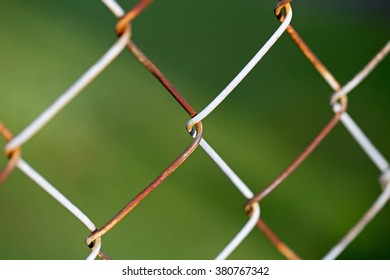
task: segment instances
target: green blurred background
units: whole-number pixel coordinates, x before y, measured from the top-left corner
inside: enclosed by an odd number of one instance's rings
[[[166,91],[126,50],[78,97],[41,131],[23,146],[23,158],[53,184],[100,227],[147,185],[188,146],[191,140],[185,129],[188,116]],[[278,42],[224,103],[204,121],[204,137],[250,187],[256,193],[273,180],[304,148],[332,116],[329,101],[331,90],[285,33]],[[45,109],[106,51],[116,40],[114,29],[116,19],[100,1],[13,0],[0,2],[0,120],[15,133],[19,132]],[[157,0],[133,22],[133,39],[198,111],[204,108],[233,78],[265,42],[279,25],[273,13],[276,1],[265,0],[223,1],[198,1]],[[248,220],[243,210],[244,199],[200,147],[174,174],[103,238],[103,250],[114,259],[213,259]],[[275,232],[304,259],[320,259],[353,226],[379,194],[378,171],[342,126],[338,125],[301,167],[261,203],[263,218]],[[84,242],[89,232],[79,221],[17,169],[0,188],[0,259],[83,259],[90,253]],[[293,25],[342,85],[353,77],[389,39],[389,3],[385,1],[297,1],[293,2]],[[390,158],[389,59],[387,59],[350,95],[349,112],[384,155]],[[344,259],[390,259],[390,209],[389,204],[339,258]],[[229,258],[235,259],[284,259],[256,228]],[[137,2],[121,0],[120,4],[127,10]],[[3,167],[7,160],[1,155],[0,163]]]

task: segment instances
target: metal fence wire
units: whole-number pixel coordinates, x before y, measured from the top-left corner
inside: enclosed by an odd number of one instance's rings
[[[390,52],[390,40],[384,44],[349,82],[342,85],[320,60],[291,24],[293,16],[293,6],[290,0],[283,0],[277,3],[274,9],[275,15],[280,24],[269,38],[224,89],[201,110],[196,110],[186,98],[187,94],[179,92],[172,83],[157,66],[133,41],[133,34],[138,30],[131,25],[145,14],[152,0],[141,0],[127,12],[114,0],[101,0],[117,19],[115,29],[118,39],[94,64],[33,121],[18,133],[7,124],[7,118],[0,125],[0,133],[5,139],[4,151],[8,160],[0,174],[0,195],[4,195],[4,188],[15,188],[19,187],[5,183],[17,168],[83,223],[90,233],[85,239],[86,246],[91,249],[86,259],[94,259],[98,257],[105,259],[116,258],[116,256],[104,251],[104,240],[111,230],[118,227],[126,217],[158,188],[173,174],[180,173],[179,167],[186,161],[190,161],[195,150],[202,149],[237,189],[245,202],[242,212],[249,218],[220,252],[215,259],[227,259],[247,239],[249,234],[263,234],[286,259],[295,259],[306,258],[279,237],[288,235],[272,229],[267,220],[272,220],[272,212],[267,214],[267,209],[262,209],[262,203],[271,197],[276,188],[283,194],[283,184],[297,168],[299,168],[340,122],[351,135],[350,141],[355,141],[367,155],[378,170],[379,178],[378,196],[364,213],[363,207],[355,210],[363,215],[356,221],[350,221],[351,227],[329,250],[322,259],[337,259],[378,214],[388,201],[390,196],[390,172],[389,163],[348,113],[350,95]],[[138,190],[138,194],[133,197],[114,214],[104,208],[104,202],[96,201],[96,207],[103,208],[109,218],[103,223],[97,222],[73,201],[55,187],[58,182],[50,182],[21,155],[30,148],[24,146],[48,124],[67,106],[112,63],[127,49],[161,84],[188,115],[188,120],[185,126],[189,135],[187,147],[183,147],[181,153],[145,187]],[[205,122],[255,67],[280,38],[288,35],[302,53],[311,63],[314,71],[318,73],[330,87],[331,95],[329,105],[334,114],[328,121],[309,142],[309,143],[269,184],[249,186],[239,175],[241,167],[233,169],[205,138],[208,130]],[[224,120],[219,126],[229,131],[229,120]],[[2,227],[11,227],[14,222],[7,220],[2,220]],[[283,80],[285,77],[267,77],[267,79]],[[214,140],[216,147],[226,139]],[[288,216],[289,206],[285,205],[284,211]],[[122,242],[141,242],[138,240],[123,240]],[[388,124],[383,124],[381,129],[388,130]],[[309,106],[303,99],[302,108]],[[122,127],[133,131],[137,133],[133,127]],[[230,146],[230,150],[233,155],[235,147]],[[138,79],[130,74],[128,79]],[[390,243],[383,239],[386,246]],[[138,257],[130,254],[131,259]],[[27,230],[33,232],[30,225]],[[304,129],[302,124],[297,129]],[[267,163],[272,166],[272,159]],[[199,180],[195,175],[192,180]],[[159,196],[158,191],[152,196]],[[341,216],[344,209],[339,209]],[[89,197],[94,200],[92,192]],[[137,228],[143,225],[132,225]],[[337,161],[337,153],[333,156]],[[212,258],[206,254],[204,258]],[[259,169],[258,177],[262,176]],[[75,254],[74,258],[82,257]],[[55,242],[65,242],[60,239]]]

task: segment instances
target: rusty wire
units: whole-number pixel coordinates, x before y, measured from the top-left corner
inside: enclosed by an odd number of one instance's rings
[[[251,213],[251,209],[253,204],[259,202],[269,194],[281,184],[284,180],[290,176],[292,172],[296,170],[302,163],[316,148],[326,136],[327,136],[340,120],[342,113],[338,111],[333,117],[324,127],[320,132],[306,148],[296,158],[284,171],[265,188],[257,194],[247,201],[244,208],[247,213]],[[287,258],[290,259],[295,259],[299,258],[293,250],[289,248],[280,240],[276,236],[269,227],[266,227],[264,222],[259,222],[257,225],[260,230],[264,232],[267,237],[274,243],[279,252]]]
[[[245,211],[250,214],[252,205],[259,202],[274,190],[301,165],[304,161],[317,147],[322,141],[332,130],[340,120],[341,116],[347,109],[347,99],[344,95],[340,100],[341,108],[314,138],[309,144],[295,159],[287,168],[266,187],[252,198],[247,201],[245,205]],[[328,79],[340,89],[341,87],[333,76],[311,50],[290,24],[286,30],[301,50],[308,58],[319,72]],[[257,225],[259,229],[265,233],[265,234],[282,254],[289,259],[299,259],[298,255],[277,237],[268,226],[265,225],[264,221],[260,221]],[[289,7],[291,0],[284,0],[277,3],[274,12],[279,21],[283,22],[285,18],[281,11],[284,9],[289,9]]]
[[[277,177],[274,181],[245,204],[245,210],[250,214],[252,204],[260,201],[276,188],[303,162],[318,145],[331,131],[341,119],[347,108],[347,98],[346,93],[342,92],[342,88],[340,84],[333,75],[318,58],[290,23],[286,30],[301,51],[319,73],[335,92],[330,99],[332,104],[338,103],[338,106],[336,106],[335,115],[307,147],[291,164],[288,168]],[[299,257],[286,244],[282,242],[270,228],[261,219],[257,224],[258,228],[262,231],[275,246],[282,255],[289,259],[298,259]],[[389,41],[360,72],[355,76],[361,79],[369,74],[372,70],[387,54],[390,48]],[[282,23],[284,20],[284,15],[280,12],[285,4],[292,1],[285,0],[278,3],[274,10],[276,16]],[[345,86],[346,87],[353,82],[355,87],[358,84],[354,79]],[[366,216],[373,212],[371,209],[362,219],[364,222]],[[355,227],[362,226],[359,222]],[[356,236],[358,233],[352,232]],[[383,185],[382,180],[380,185]],[[386,175],[385,173],[382,177]]]
[[[115,226],[130,212],[146,197],[154,190],[168,177],[181,165],[198,146],[202,137],[202,125],[198,123],[197,128],[197,136],[187,149],[173,162],[154,180],[142,191],[132,200],[127,204],[111,219],[102,227],[98,229],[88,236],[86,240],[87,245],[89,245],[97,238],[102,236],[112,229]]]
[[[251,205],[256,202],[259,202],[281,184],[287,177],[291,175],[291,173],[297,169],[300,165],[315,149],[321,142],[330,132],[335,126],[339,122],[342,112],[337,112],[334,116],[324,127],[320,132],[313,140],[304,150],[301,154],[299,154],[293,162],[275,179],[265,188],[248,201],[245,206],[245,209],[247,212],[250,211]]]
[[[264,219],[259,219],[257,223],[257,226],[272,243],[279,252],[288,259],[293,260],[300,260],[301,258],[286,244],[279,238],[263,220]]]
[[[266,196],[283,182],[316,148],[321,142],[330,132],[333,129],[340,119],[342,113],[346,111],[347,107],[347,99],[345,95],[340,102],[342,106],[339,112],[337,112],[334,116],[324,127],[304,150],[273,182],[247,202],[245,206],[246,213],[250,211],[250,205],[255,202],[259,202]],[[333,76],[311,50],[299,35],[293,28],[291,24],[286,29],[294,41],[305,55],[307,56],[317,70],[324,76],[328,77],[336,84],[338,89],[341,88],[340,84],[335,80]],[[278,2],[274,10],[276,16],[282,23],[285,18],[281,11],[284,9],[289,9],[289,4],[293,0],[283,0]]]
[[[100,243],[101,237],[107,233],[118,224],[144,199],[149,195],[167,179],[195,150],[200,145],[203,135],[203,127],[201,122],[195,122],[195,128],[188,132],[192,135],[196,135],[193,140],[185,150],[157,177],[146,187],[120,210],[116,215],[109,220],[101,227],[92,232],[85,240],[86,244],[90,247],[94,247],[95,243]],[[333,95],[332,101],[339,103],[339,109],[335,111],[333,116],[314,138],[286,169],[267,186],[262,190],[251,198],[246,201],[244,208],[248,216],[252,215],[252,206],[260,202],[274,190],[300,166],[339,122],[342,116],[346,112],[347,106],[347,96],[345,95]],[[127,48],[151,74],[155,76],[187,113],[192,118],[198,113],[156,66],[137,46],[130,37],[127,43]],[[335,92],[339,91],[342,87],[333,75],[317,57],[314,53],[291,25],[288,24],[287,31],[292,39],[314,67],[328,83]],[[278,251],[288,259],[301,259],[299,255],[297,254],[280,239],[264,221],[261,217],[257,222],[257,226],[272,243]],[[116,34],[120,36],[125,32],[130,32],[132,20],[145,10],[152,0],[140,0],[134,7],[118,19],[115,29]],[[0,173],[0,185],[6,179],[16,166],[20,157],[21,151],[20,147],[17,147],[6,151],[6,156],[10,158],[6,166]],[[274,10],[276,16],[280,22],[284,22],[285,18],[282,12],[289,12],[291,0],[283,0],[278,2]],[[9,142],[13,137],[9,130],[0,122],[0,134]],[[389,174],[388,172],[382,176],[382,185],[389,184]],[[100,250],[99,255],[102,259],[110,259],[110,257]],[[387,53],[389,48],[387,45]]]
[[[5,153],[9,160],[5,167],[1,170],[0,171],[0,186],[12,172],[14,170],[21,155],[21,150],[19,146],[11,151],[6,151]],[[3,138],[8,142],[13,138],[13,134],[0,122],[0,133]]]
[[[342,102],[343,108],[338,112],[334,116],[328,123],[307,147],[280,176],[275,179],[267,188],[255,196],[246,203],[246,211],[250,212],[250,208],[252,204],[258,202],[274,189],[298,167],[330,132],[338,122],[343,111],[346,109],[346,98],[342,98],[345,102]],[[88,245],[97,237],[104,235],[122,219],[145,197],[160,184],[164,180],[159,178],[165,178],[169,176],[164,174],[166,172],[172,174],[169,170],[171,167],[175,169],[182,163],[173,162],[161,175],[139,194],[116,215],[101,228],[89,236],[86,241]],[[187,112],[192,117],[196,115],[196,111],[192,107],[176,89],[149,58],[147,58],[131,39],[128,43],[128,48],[134,55],[147,69],[151,73],[159,80],[170,93]],[[259,220],[257,225],[274,244],[279,251],[289,259],[300,259],[297,254],[279,239],[265,223]],[[117,34],[120,35],[124,29],[137,14],[131,9],[118,23],[116,29]],[[275,9],[275,13],[282,22],[284,18],[281,14],[282,8],[289,12],[291,0],[279,1]],[[139,3],[136,7],[139,12],[151,2],[147,0]],[[201,137],[198,133],[194,141],[198,138],[196,146],[200,143]],[[317,64],[321,65],[318,59],[316,59]],[[323,65],[322,69],[327,69]]]
[[[202,138],[203,132],[202,122],[196,123],[196,136],[191,143],[179,157],[174,161],[154,180],[132,200],[127,204],[111,219],[100,228],[87,237],[86,242],[89,247],[96,239],[101,237],[113,228],[145,198],[154,190],[182,164],[192,153],[198,146]],[[191,117],[196,116],[196,111],[175,88],[170,82],[147,56],[146,57],[130,39],[127,45],[129,50],[164,86],[169,92],[186,111]],[[126,28],[129,28],[131,21],[148,6],[152,2],[149,0],[141,0],[138,4],[119,20],[116,29],[117,36],[120,36]]]

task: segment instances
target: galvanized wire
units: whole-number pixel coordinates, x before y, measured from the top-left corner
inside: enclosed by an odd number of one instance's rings
[[[248,63],[216,97],[202,110],[198,113],[193,107],[158,68],[141,50],[133,41],[131,23],[137,17],[151,4],[152,0],[141,0],[126,13],[115,0],[101,0],[118,19],[115,30],[119,38],[109,50],[50,106],[45,110],[23,130],[15,136],[0,122],[0,133],[7,142],[4,148],[6,155],[9,159],[7,164],[0,172],[0,185],[17,167],[68,210],[86,226],[91,233],[86,237],[86,243],[92,250],[87,259],[95,259],[98,255],[103,259],[111,259],[101,249],[101,239],[122,221],[125,217],[157,188],[187,160],[199,145],[237,189],[246,201],[244,209],[249,219],[227,245],[221,251],[215,259],[226,259],[247,237],[250,232],[257,226],[272,243],[278,251],[288,259],[301,259],[265,222],[261,217],[260,202],[271,194],[276,188],[280,188],[282,184],[317,148],[339,122],[343,124],[377,167],[381,173],[380,181],[383,191],[358,223],[354,225],[343,239],[334,246],[324,259],[332,259],[337,258],[378,213],[386,204],[390,198],[390,170],[388,161],[372,143],[365,134],[347,113],[347,94],[362,82],[386,56],[390,50],[389,41],[374,57],[352,80],[342,87],[333,75],[317,57],[298,33],[291,25],[292,15],[291,0],[284,0],[277,3],[274,12],[280,23],[277,29]],[[100,227],[96,227],[89,217],[77,207],[45,178],[28,164],[21,156],[21,147],[49,123],[65,107],[78,95],[105,69],[112,63],[126,47],[138,60],[167,90],[174,99],[186,112],[190,118],[186,125],[186,130],[193,139],[182,153],[149,184],[119,210],[116,214]],[[331,103],[334,115],[290,165],[284,170],[268,185],[256,193],[238,175],[205,139],[202,121],[218,107],[244,78],[248,75],[277,41],[286,30],[302,52],[330,86],[334,92],[331,98]]]

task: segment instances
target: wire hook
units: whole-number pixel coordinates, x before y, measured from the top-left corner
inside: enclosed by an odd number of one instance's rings
[[[130,26],[131,21],[139,15],[152,1],[153,0],[141,0],[130,10],[124,15],[121,17],[117,24],[115,28],[115,30],[118,36],[120,36],[128,29],[132,30],[131,29],[131,24]]]
[[[292,0],[282,0],[278,2],[274,9],[274,12],[277,18],[282,22],[284,21],[285,17],[281,12],[284,8],[287,15],[290,12],[291,8],[290,2],[292,2]]]

